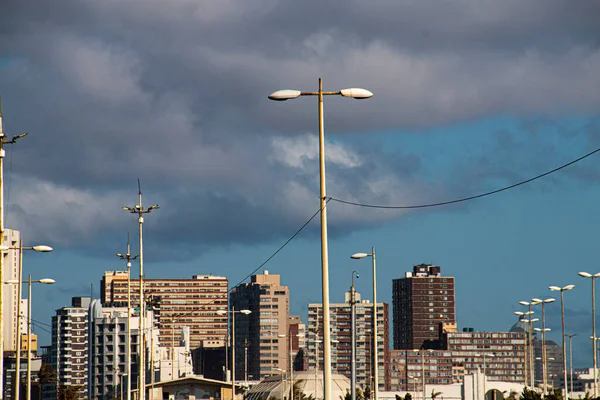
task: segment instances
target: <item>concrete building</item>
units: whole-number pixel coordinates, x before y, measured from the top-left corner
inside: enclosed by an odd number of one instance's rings
[[[88,398],[88,333],[90,297],[73,297],[71,306],[65,306],[55,311],[56,315],[52,317],[52,343],[49,357],[51,365],[56,373],[59,386],[71,386],[80,387],[82,397]],[[45,392],[45,399],[55,399],[57,392],[55,388]]]
[[[289,332],[292,342],[292,358],[294,371],[300,371],[304,370],[304,354],[306,346],[306,325],[302,322],[301,317],[296,315],[297,316],[290,316],[289,321]]]
[[[190,326],[190,344],[191,348],[199,347],[203,340],[225,340],[227,332],[227,315],[216,315],[216,311],[227,307],[228,287],[228,281],[226,277],[209,275],[195,275],[190,279],[144,279],[145,292],[157,307],[155,313],[161,334],[160,339],[161,344],[170,345],[172,334],[178,334],[181,325]],[[106,271],[101,282],[101,300],[103,305],[127,305],[127,271]],[[139,279],[131,279],[131,300],[134,308],[139,306]]]
[[[361,300],[360,293],[355,292],[356,300],[360,303],[356,304],[356,370],[357,386],[362,388],[373,387],[372,377],[375,369],[373,362],[374,357],[372,329],[373,325],[373,304],[367,300]],[[350,293],[346,293],[345,303],[330,303],[330,323],[332,328],[331,337],[333,343],[332,348],[332,372],[341,374],[349,378],[351,377],[351,356],[352,342]],[[323,364],[323,348],[322,337],[323,308],[321,303],[310,303],[308,313],[308,329],[310,333],[307,342],[306,354],[308,361],[308,369],[315,371],[318,357],[318,370],[322,372]],[[384,303],[377,303],[378,337],[378,354],[379,374],[378,379],[380,391],[385,388],[385,353],[389,342],[388,327],[388,305]]]
[[[18,322],[19,326],[17,328],[17,306],[19,299],[19,295],[21,288],[17,285],[4,285],[3,290],[3,326],[4,352],[12,352],[16,351],[17,329],[19,329],[21,334],[26,334],[26,321],[27,299],[21,302],[21,317]],[[19,280],[19,266],[20,262],[19,258],[20,232],[16,230],[4,229],[4,241],[3,245],[8,246],[9,250],[3,253],[3,280]]]
[[[404,278],[393,279],[393,349],[400,349],[441,348],[440,339],[441,323],[456,323],[454,277],[441,276],[441,267],[427,264],[414,265],[412,272],[407,272]]]
[[[249,309],[252,313],[248,315],[235,313],[235,341],[236,349],[242,350],[247,342],[247,364],[244,351],[237,351],[235,357],[236,381],[244,380],[247,374],[249,380],[259,380],[277,373],[277,369],[289,370],[289,343],[288,339],[289,329],[289,307],[290,295],[288,287],[281,285],[280,274],[270,274],[266,270],[261,274],[252,275],[250,283],[241,284],[233,288],[230,295],[230,302],[231,310],[238,310]]]
[[[563,375],[563,366],[562,347],[552,340],[546,339],[545,342],[547,377],[547,385],[554,387],[562,387]],[[543,379],[542,346],[543,341],[535,333],[532,338],[532,341],[534,353],[534,376],[536,386],[543,387]]]

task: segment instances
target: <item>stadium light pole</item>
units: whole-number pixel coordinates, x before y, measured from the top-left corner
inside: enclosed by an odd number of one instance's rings
[[[372,247],[371,253],[356,253],[350,256],[353,259],[360,259],[368,257],[371,257],[372,261],[372,274],[373,296],[373,341],[374,355],[373,362],[375,366],[373,380],[373,394],[374,400],[378,400],[378,394],[379,390],[378,385],[379,372],[378,363],[378,333],[377,291],[376,257],[374,247]]]
[[[269,99],[277,101],[283,101],[297,98],[303,96],[318,96],[319,148],[320,186],[321,241],[321,269],[323,314],[324,370],[324,400],[332,400],[331,359],[329,292],[328,247],[327,240],[326,188],[325,179],[324,129],[323,108],[323,97],[327,95],[340,95],[344,97],[359,99],[366,99],[372,97],[373,93],[365,89],[355,88],[343,89],[339,91],[323,91],[322,84],[322,78],[319,78],[319,90],[315,92],[305,92],[297,90],[280,90],[275,92],[268,96]]]
[[[126,354],[127,360],[127,369],[125,374],[127,377],[127,400],[131,400],[131,337],[131,268],[132,264],[131,261],[137,259],[139,256],[131,256],[131,252],[129,236],[128,233],[127,247],[127,251],[125,255],[121,253],[117,253],[116,256],[126,261],[127,275],[127,348]]]
[[[139,355],[138,391],[139,393],[138,400],[145,400],[146,390],[146,381],[145,374],[146,370],[145,343],[144,316],[145,312],[144,285],[143,262],[143,224],[144,220],[143,216],[160,207],[157,205],[153,205],[144,210],[140,181],[138,178],[138,203],[133,207],[122,207],[122,209],[138,216],[139,234],[139,267],[140,271],[139,284],[139,294],[140,298],[139,303],[139,344],[140,348]]]
[[[560,291],[561,307],[561,315],[562,337],[562,345],[563,367],[563,377],[564,387],[563,398],[567,399],[568,392],[567,385],[567,361],[566,348],[565,329],[564,306],[564,292],[572,289],[576,286],[571,284],[562,287],[556,286],[548,286],[551,291]]]
[[[585,278],[589,278],[591,281],[591,298],[592,320],[592,337],[596,337],[595,311],[595,279],[600,277],[600,273],[593,274],[586,272],[579,272],[578,275]],[[593,370],[594,368],[593,377],[594,382],[593,389],[593,395],[595,399],[597,396],[597,385],[598,381],[597,376],[597,354],[596,347],[594,341],[593,352]]]

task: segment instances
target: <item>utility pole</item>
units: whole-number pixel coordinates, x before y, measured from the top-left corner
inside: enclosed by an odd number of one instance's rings
[[[158,209],[159,205],[154,205],[146,209],[143,208],[142,195],[140,181],[138,178],[138,203],[133,207],[122,207],[123,210],[128,211],[132,214],[138,214],[139,234],[139,267],[140,271],[139,284],[139,321],[139,355],[139,364],[138,391],[139,393],[138,400],[145,400],[145,385],[146,381],[145,374],[146,370],[145,353],[145,345],[144,316],[145,312],[144,285],[143,262],[143,224],[144,220],[143,215],[149,213],[153,210]]]
[[[5,156],[4,144],[14,144],[19,139],[27,135],[27,133],[25,133],[15,136],[8,140],[4,139],[5,135],[2,126],[2,107],[1,96],[0,98],[0,246],[4,244],[4,207],[3,184],[3,160]],[[4,356],[4,333],[3,298],[4,289],[3,288],[4,284],[3,267],[3,256],[0,256],[0,398],[3,398],[4,390],[3,384],[4,380],[4,366],[3,362]]]

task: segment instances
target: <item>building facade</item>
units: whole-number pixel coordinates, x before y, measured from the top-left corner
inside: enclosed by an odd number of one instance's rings
[[[414,265],[412,272],[407,272],[404,278],[393,279],[393,348],[410,350],[424,348],[441,348],[441,323],[456,323],[454,277],[441,276],[441,267],[427,264]]]
[[[4,284],[3,291],[3,326],[4,348],[5,352],[16,352],[16,341],[19,336],[18,331],[22,335],[26,333],[26,320],[27,300],[21,301],[20,313],[22,317],[17,320],[17,308],[22,288],[17,285],[11,285]],[[4,229],[4,245],[10,249],[3,253],[3,277],[4,281],[15,280],[19,280],[19,272],[20,262],[19,258],[20,232],[16,230]]]
[[[236,352],[235,359],[235,380],[244,380],[247,374],[249,380],[261,380],[266,377],[279,373],[278,370],[288,371],[290,354],[289,343],[289,307],[290,295],[288,287],[281,285],[280,274],[270,274],[266,270],[261,274],[252,275],[250,283],[241,284],[233,288],[230,295],[230,301],[231,311],[238,310],[250,310],[252,314],[235,313],[235,339],[236,349],[244,349],[247,344],[247,355],[241,351]]]
[[[294,372],[295,371],[300,371],[304,370],[304,350],[306,346],[306,325],[302,321],[300,316],[296,315],[294,316],[290,316],[289,321],[289,336],[290,334],[292,349],[291,347]]]
[[[373,387],[372,377],[375,373],[373,341],[373,314],[374,304],[366,300],[360,300],[360,294],[355,291],[356,305],[356,374],[357,386],[364,389]],[[352,344],[350,293],[346,293],[346,303],[330,303],[330,317],[332,348],[332,372],[351,378]],[[323,364],[323,334],[322,330],[323,318],[323,307],[321,303],[310,303],[309,305],[307,329],[309,333],[306,352],[308,370],[316,370],[318,361],[318,370],[322,372]],[[380,391],[385,389],[385,353],[389,342],[388,327],[388,305],[384,303],[377,303],[378,341],[378,380]]]
[[[225,340],[227,333],[227,315],[219,315],[215,311],[227,308],[228,300],[228,281],[226,277],[209,275],[196,275],[189,279],[145,279],[144,284],[146,300],[155,304],[155,317],[161,333],[160,338],[161,345],[169,346],[172,336],[180,334],[180,327],[184,325],[190,327],[190,344],[191,348],[199,347],[203,341]],[[104,274],[101,284],[101,300],[104,305],[127,305],[127,271],[109,271]],[[132,279],[130,283],[132,307],[139,307],[139,279]]]
[[[88,330],[90,297],[73,297],[71,306],[62,307],[56,311],[56,315],[52,317],[52,343],[49,356],[50,362],[57,375],[57,385],[62,386],[73,386],[79,388],[82,399],[88,397]],[[50,395],[43,398],[47,399],[56,399],[56,388],[49,391]]]

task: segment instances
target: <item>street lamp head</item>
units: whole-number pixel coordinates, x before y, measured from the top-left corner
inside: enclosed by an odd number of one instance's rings
[[[242,309],[244,310],[240,310],[240,313],[246,315],[253,313],[251,312],[253,311],[246,309]]]
[[[354,253],[356,254],[352,254],[351,257],[353,259],[360,259],[365,258],[369,256],[369,254],[365,253]]]
[[[116,256],[120,258],[123,258],[124,257],[122,253],[116,253]]]
[[[561,291],[561,288],[557,286],[549,286],[549,289],[552,291]]]
[[[365,99],[369,98],[373,96],[373,93],[365,89],[359,88],[349,88],[347,89],[342,89],[340,92],[342,96],[357,99]]]
[[[126,211],[132,211],[133,209],[129,207],[123,206],[122,209]]]
[[[279,90],[269,95],[268,97],[270,100],[279,101],[284,101],[290,99],[294,99],[300,96],[301,95],[301,91],[297,90],[291,90],[287,89],[289,90]]]
[[[11,248],[7,245],[0,245],[0,251],[5,252],[9,250]]]
[[[539,320],[539,318],[533,318],[535,319],[531,319],[531,321],[532,323],[540,321]]]
[[[157,204],[153,205],[148,209],[151,210],[159,209],[159,205]]]
[[[11,284],[16,285],[14,284],[19,284],[19,280],[8,280],[3,283],[7,284]]]
[[[39,282],[43,284],[54,284],[56,280],[48,278],[42,278],[44,279],[40,279]]]
[[[578,272],[578,274],[579,276],[587,278],[591,278],[593,275],[589,273],[585,272]]]
[[[516,311],[513,313],[516,315],[522,316],[526,314],[524,312]]]
[[[547,303],[551,303],[555,301],[555,299],[553,298],[550,298],[546,299],[542,302]]]
[[[218,310],[215,312],[219,315],[223,315],[227,314],[227,311],[225,310]]]
[[[574,284],[570,284],[565,286],[561,289],[564,291],[571,290],[576,286]]]
[[[38,246],[33,246],[33,250],[37,252],[52,252],[53,250],[53,248],[49,246],[45,245],[36,245]]]
[[[529,306],[531,303],[524,301],[519,301],[519,305],[520,304],[524,306]]]
[[[538,298],[533,298],[531,302],[532,305],[535,305],[543,302],[544,301]]]
[[[126,264],[127,267],[131,267],[132,265],[132,264],[129,260]]]

